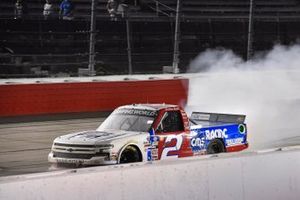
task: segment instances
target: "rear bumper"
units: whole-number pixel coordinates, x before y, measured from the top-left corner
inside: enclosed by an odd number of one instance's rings
[[[55,163],[60,164],[58,163],[67,164],[84,165],[106,165],[117,164],[117,161],[106,160],[106,157],[93,157],[89,159],[82,159],[70,158],[54,157],[53,153],[51,151],[48,156],[48,161],[51,163]]]
[[[248,148],[249,144],[247,143],[239,145],[238,145],[226,147],[226,151],[228,152],[232,152],[241,151]]]

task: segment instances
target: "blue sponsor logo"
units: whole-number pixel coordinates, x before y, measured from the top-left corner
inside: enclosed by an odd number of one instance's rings
[[[201,150],[205,149],[205,139],[203,138],[195,137],[191,139],[191,143],[192,151],[197,152],[197,151],[201,151]]]
[[[147,161],[152,161],[152,151],[149,147],[147,150]]]

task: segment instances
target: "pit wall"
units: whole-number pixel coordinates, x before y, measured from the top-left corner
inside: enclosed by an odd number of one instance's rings
[[[111,111],[120,105],[136,103],[164,103],[177,104],[183,106],[187,103],[189,79],[167,79],[165,80],[141,80],[115,81],[93,82],[58,83],[16,84],[0,85],[0,117],[9,117],[35,115],[70,113]]]
[[[114,199],[133,200],[152,200],[156,199],[163,200],[247,200],[265,200],[269,199],[276,200],[299,200],[300,194],[300,149],[285,150],[263,153],[256,152],[237,155],[233,153],[229,154],[222,154],[217,157],[214,155],[210,157],[203,156],[198,158],[185,158],[176,160],[158,161],[152,163],[99,167],[52,172],[41,174],[34,174],[0,178],[0,199],[6,200],[15,199],[22,199],[26,200],[37,199],[53,199],[57,200],[62,199],[69,199],[76,200],[89,199],[110,200]]]

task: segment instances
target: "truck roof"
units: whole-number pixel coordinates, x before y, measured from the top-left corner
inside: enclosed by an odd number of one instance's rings
[[[119,108],[123,108],[138,109],[155,110],[155,111],[168,108],[178,107],[178,105],[166,104],[162,103],[164,104],[135,104],[127,105],[119,107]]]

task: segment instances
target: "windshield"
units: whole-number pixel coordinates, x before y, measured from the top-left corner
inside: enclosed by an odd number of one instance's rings
[[[98,128],[97,131],[112,130],[121,130],[139,132],[148,132],[157,114],[156,111],[148,110],[132,109],[128,109],[122,108],[124,109],[118,109],[113,112]]]

